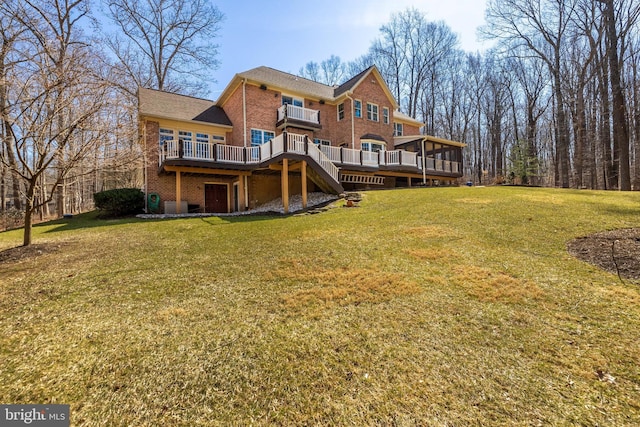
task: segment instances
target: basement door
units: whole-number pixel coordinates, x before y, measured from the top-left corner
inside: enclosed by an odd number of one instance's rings
[[[228,205],[227,184],[205,184],[205,212],[210,213],[228,213]]]

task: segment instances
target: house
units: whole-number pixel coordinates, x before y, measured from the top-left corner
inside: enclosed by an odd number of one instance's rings
[[[266,67],[260,67],[236,74],[216,102],[154,90],[139,88],[139,113],[142,138],[146,154],[146,191],[154,200],[153,208],[169,213],[243,211],[280,197],[287,212],[290,194],[301,194],[305,206],[308,191],[320,191],[337,194],[349,189],[398,187],[437,182],[453,182],[462,175],[462,149],[465,144],[420,134],[421,122],[399,112],[397,103],[376,67],[372,66],[339,86],[329,86]]]

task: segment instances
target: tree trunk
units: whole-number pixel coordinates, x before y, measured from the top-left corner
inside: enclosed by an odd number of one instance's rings
[[[600,121],[601,125],[599,134],[600,136],[600,142],[602,149],[602,161],[603,165],[604,187],[605,190],[616,188],[618,180],[617,175],[617,171],[612,154],[611,128],[610,127],[611,109],[609,99],[609,94],[607,81],[609,77],[609,70],[607,62],[603,60],[598,74],[599,78],[598,80],[600,96],[601,112],[601,117]]]
[[[631,190],[629,147],[629,140],[626,111],[625,97],[622,89],[620,68],[618,58],[618,37],[616,27],[614,7],[613,0],[606,0],[605,11],[605,18],[607,30],[607,54],[610,71],[610,77],[612,96],[613,128],[614,150],[617,156],[614,155],[614,162],[617,158],[618,168],[618,188],[623,191],[627,191]]]
[[[559,183],[562,188],[569,188],[570,184],[570,169],[569,146],[569,140],[567,132],[567,121],[562,91],[560,71],[560,67],[558,62],[557,68],[554,72],[554,89],[556,100],[557,138],[557,162],[560,182]],[[559,63],[559,55],[558,60]]]
[[[584,96],[584,92],[582,83],[579,84],[576,95],[576,101],[574,118],[575,138],[575,154],[574,158],[575,172],[575,184],[576,188],[583,188],[583,171],[584,149],[586,145],[586,120]]]
[[[26,199],[26,203],[24,217],[24,227],[23,242],[23,246],[29,246],[32,242],[32,218],[34,211],[34,201],[36,186],[36,180],[39,178],[36,176],[31,179],[28,184]]]

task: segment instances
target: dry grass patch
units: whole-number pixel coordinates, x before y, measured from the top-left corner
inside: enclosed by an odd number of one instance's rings
[[[363,303],[379,303],[388,301],[396,297],[410,295],[420,292],[420,287],[416,282],[406,279],[403,274],[387,272],[375,269],[357,268],[326,268],[308,265],[304,260],[286,260],[284,266],[275,271],[274,278],[300,284],[304,287],[282,295],[282,300],[287,309],[297,312],[312,309],[323,309],[337,306],[356,305]],[[308,287],[303,285],[312,284]]]
[[[493,201],[488,199],[474,198],[462,198],[455,200],[459,203],[469,204],[478,205],[488,205],[493,203]]]
[[[413,227],[406,229],[405,233],[411,236],[430,239],[437,238],[453,237],[457,236],[456,231],[448,227],[436,225],[429,225],[427,226],[423,226]]]
[[[414,258],[419,260],[432,261],[450,260],[455,260],[459,258],[459,254],[449,249],[445,248],[431,248],[427,249],[408,249],[404,251]]]
[[[495,272],[491,270],[480,267],[472,266],[460,266],[454,268],[454,273],[453,280],[455,284],[465,289],[467,293],[485,302],[520,303],[527,300],[538,299],[543,296],[543,291],[534,283],[514,277],[502,272]]]

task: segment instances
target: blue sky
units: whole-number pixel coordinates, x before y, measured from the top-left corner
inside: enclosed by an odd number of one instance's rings
[[[214,4],[226,15],[217,42],[220,46],[220,68],[211,75],[218,82],[211,85],[210,98],[216,99],[235,74],[259,66],[264,65],[294,74],[309,61],[320,62],[333,54],[348,62],[367,52],[372,40],[378,37],[380,26],[388,22],[392,13],[402,11],[409,7],[414,7],[426,14],[428,21],[444,20],[460,39],[462,48],[468,51],[482,50],[482,44],[476,40],[476,28],[484,23],[485,0],[315,0],[311,1],[291,0],[248,1],[240,0],[214,0]]]

